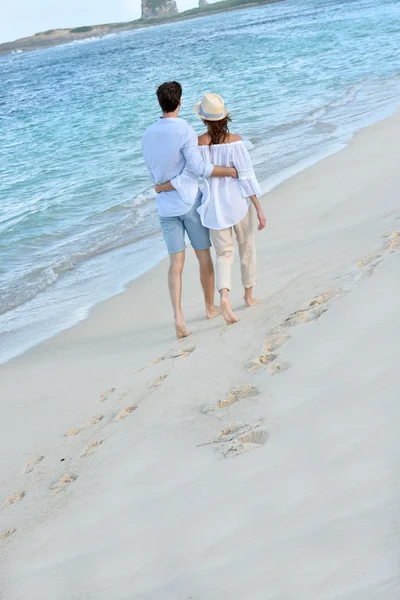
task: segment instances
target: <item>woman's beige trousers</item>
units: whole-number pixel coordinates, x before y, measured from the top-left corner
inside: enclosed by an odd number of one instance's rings
[[[253,287],[256,283],[255,275],[256,265],[256,256],[254,240],[254,208],[250,206],[248,212],[242,221],[232,227],[221,230],[210,230],[211,239],[217,255],[216,266],[216,281],[218,291],[225,289],[231,290],[231,273],[234,256],[233,231],[234,230],[238,244],[241,267],[241,273],[242,283],[245,288]]]

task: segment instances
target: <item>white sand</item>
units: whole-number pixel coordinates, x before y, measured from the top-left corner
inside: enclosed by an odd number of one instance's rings
[[[264,199],[270,230],[258,235],[260,305],[252,310],[242,309],[237,264],[234,304],[242,321],[226,328],[221,320],[203,322],[200,288],[191,250],[185,273],[185,310],[193,335],[182,343],[173,341],[165,278],[166,262],[132,284],[128,291],[97,307],[88,320],[0,368],[1,394],[1,491],[3,499],[23,490],[26,494],[0,506],[0,532],[16,529],[7,539],[0,539],[1,569],[0,597],[5,600],[229,600],[393,600],[399,596],[400,376],[400,259],[399,144],[400,114],[358,133],[350,147],[284,183]],[[30,473],[21,474],[26,462],[43,455]],[[104,442],[82,457],[87,444],[99,440]],[[104,416],[97,423],[87,424],[94,415]],[[82,427],[68,437],[65,432]]]

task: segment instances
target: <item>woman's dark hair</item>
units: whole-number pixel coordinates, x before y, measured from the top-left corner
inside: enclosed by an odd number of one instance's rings
[[[213,121],[203,120],[207,127],[208,133],[210,137],[210,141],[209,145],[221,144],[225,142],[229,134],[229,123],[233,121],[228,113],[225,118],[218,121]]]
[[[177,108],[181,100],[182,94],[182,87],[180,83],[175,81],[171,82],[166,82],[160,85],[157,90],[157,97],[161,108],[164,113],[169,113],[174,112]]]

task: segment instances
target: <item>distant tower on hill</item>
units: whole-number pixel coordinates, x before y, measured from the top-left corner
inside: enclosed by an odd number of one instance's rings
[[[176,4],[176,0],[141,0],[142,15],[141,16],[142,19],[147,19],[167,17],[172,16],[178,13],[177,5]]]
[[[199,0],[199,8],[207,6],[209,4],[208,1],[209,0]]]

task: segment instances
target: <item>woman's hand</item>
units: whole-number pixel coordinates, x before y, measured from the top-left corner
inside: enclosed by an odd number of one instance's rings
[[[258,229],[260,231],[265,228],[267,223],[266,218],[262,210],[261,209],[257,211],[257,217],[259,222]]]
[[[256,212],[259,223],[258,228],[259,232],[260,231],[266,227],[266,218],[263,212],[262,208],[256,195],[252,195],[251,197],[250,195],[250,200],[252,203]]]

